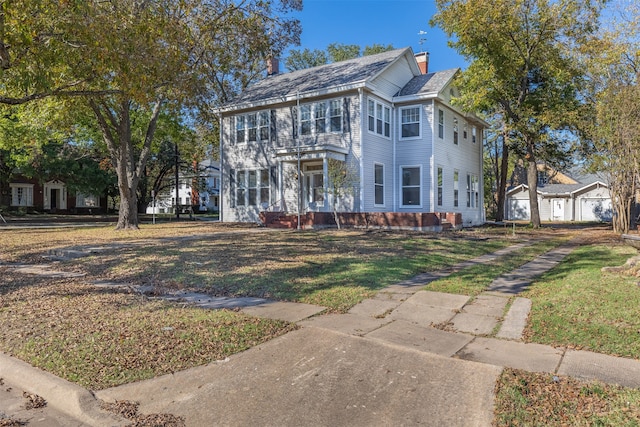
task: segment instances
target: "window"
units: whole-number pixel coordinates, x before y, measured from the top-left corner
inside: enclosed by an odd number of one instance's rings
[[[371,132],[375,132],[375,102],[371,100],[368,100],[368,130]]]
[[[259,113],[259,121],[258,125],[259,133],[259,139],[262,141],[268,141],[270,134],[269,135],[270,129],[270,113],[267,111],[263,111]]]
[[[325,103],[317,103],[315,110],[315,134],[325,133],[326,129],[326,112],[327,112]]]
[[[331,100],[329,104],[330,106],[329,112],[330,122],[330,132],[342,132],[342,113],[341,100]]]
[[[33,185],[29,184],[10,184],[12,193],[11,206],[33,206]]]
[[[241,142],[245,142],[245,137],[246,117],[243,115],[239,116],[236,116],[236,141],[240,143]]]
[[[342,132],[342,100],[332,100],[327,102],[320,102],[312,104],[308,104],[300,106],[300,134],[303,135],[321,134],[329,132]]]
[[[438,135],[440,139],[444,139],[444,111],[440,109],[438,109]]]
[[[265,205],[270,205],[270,188],[269,169],[260,169],[260,189],[259,204],[262,205],[267,204]]]
[[[236,142],[240,143],[262,141],[264,142],[269,141],[271,128],[270,111],[262,111],[258,113],[253,113],[235,116],[235,134]]]
[[[472,143],[476,144],[476,139],[477,131],[475,126],[473,127],[472,128]]]
[[[246,206],[246,171],[241,170],[237,171],[236,188],[237,186],[236,193],[236,206]]]
[[[477,175],[471,174],[467,174],[467,207],[479,207],[479,180]]]
[[[467,128],[467,124],[465,121],[463,129],[463,138],[466,140],[468,136]]]
[[[420,180],[420,167],[402,167],[401,169],[402,179],[402,206],[421,206],[420,195],[421,191]]]
[[[375,193],[374,204],[377,205],[384,205],[384,166],[381,164],[374,164],[374,189]]]
[[[454,203],[454,207],[458,207],[459,201],[458,202],[459,190],[459,173],[456,169],[454,172],[453,191]]]
[[[401,109],[401,138],[413,138],[420,137],[420,125],[421,121],[420,114],[420,107],[410,107]]]
[[[453,123],[453,141],[455,145],[458,145],[458,139],[459,135],[458,128],[458,119],[455,117],[454,116]]]
[[[304,105],[300,107],[300,135],[311,135],[311,105]]]
[[[442,206],[443,202],[443,171],[442,167],[438,167],[437,170],[437,204],[438,206]]]
[[[248,141],[253,142],[257,141],[257,117],[255,113],[247,115],[247,116]]]
[[[257,170],[237,170],[235,183],[232,182],[232,192],[235,184],[236,197],[235,202],[236,206],[260,206],[271,203],[270,199],[271,195],[270,169],[261,169]]]
[[[370,132],[385,136],[386,137],[390,137],[391,120],[391,111],[389,106],[369,100],[368,103],[368,129]]]
[[[257,188],[258,184],[257,179],[257,171],[251,169],[248,173],[248,206],[257,206]]]

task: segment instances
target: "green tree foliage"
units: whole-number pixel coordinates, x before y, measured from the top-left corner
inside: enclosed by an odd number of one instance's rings
[[[299,42],[300,23],[287,17],[287,12],[301,8],[300,0],[206,0],[100,1],[15,0],[2,2],[0,17],[0,64],[4,70],[1,77],[5,93],[0,102],[19,103],[54,95],[84,97],[92,111],[118,177],[120,200],[118,228],[138,228],[137,205],[137,188],[149,157],[160,115],[166,106],[197,111],[202,121],[210,119],[211,106],[228,99],[261,74],[265,58],[281,51],[290,44]],[[143,131],[141,146],[135,147],[133,118],[135,110],[145,110],[149,116],[146,123],[136,123]]]
[[[454,40],[450,42],[471,64],[461,75],[457,83],[462,93],[459,101],[465,110],[489,112],[497,109],[503,113],[507,131],[512,140],[514,151],[520,152],[527,164],[527,177],[531,210],[531,220],[534,227],[540,227],[540,218],[537,200],[537,162],[542,161],[551,162],[555,156],[565,154],[574,137],[570,132],[578,121],[582,106],[579,91],[583,74],[574,56],[574,51],[588,42],[596,29],[601,2],[588,0],[435,0],[438,11],[431,23],[440,27]]]
[[[293,71],[309,68],[317,66],[328,64],[328,57],[326,52],[321,50],[316,49],[312,50],[306,48],[302,50],[291,50],[285,62],[286,70]]]
[[[367,46],[361,50],[359,45],[349,45],[337,43],[332,43],[327,47],[326,51],[316,49],[312,50],[306,48],[303,50],[290,50],[289,55],[285,61],[286,68],[291,71],[310,68],[332,62],[337,62],[364,56],[372,55],[395,49],[391,44],[386,46],[378,44]]]
[[[334,215],[334,219],[339,230],[341,226],[338,214],[338,204],[341,199],[351,194],[355,193],[355,188],[359,181],[359,177],[356,168],[346,162],[331,158],[327,159],[327,173],[329,184],[327,189],[332,201],[332,208]]]
[[[640,60],[640,6],[633,2],[616,1],[611,4],[610,13],[604,21],[603,26],[598,38],[584,48],[584,65],[589,73],[589,88],[585,97],[591,101],[591,114],[585,116],[584,127],[590,145],[584,147],[591,169],[606,174],[611,192],[614,211],[613,228],[615,232],[626,233],[636,220],[633,214],[633,205],[640,187]]]

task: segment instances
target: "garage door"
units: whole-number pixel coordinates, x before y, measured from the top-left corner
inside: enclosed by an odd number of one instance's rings
[[[528,200],[509,199],[508,206],[508,219],[513,220],[530,220],[530,201]]]
[[[604,199],[600,198],[596,199],[592,198],[583,198],[581,201],[581,221],[596,221],[609,222],[612,220],[613,212],[611,203],[611,199]]]

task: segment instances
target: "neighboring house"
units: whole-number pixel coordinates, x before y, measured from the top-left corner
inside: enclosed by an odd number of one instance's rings
[[[198,202],[197,212],[218,212],[220,204],[219,200],[220,184],[220,169],[219,162],[208,160],[204,160],[199,165],[199,172],[197,177],[193,175],[183,175],[179,177],[178,196],[178,203],[184,212],[188,212],[191,208],[195,190]],[[160,214],[165,213],[175,213],[176,199],[176,192],[175,183],[171,187],[157,195],[154,208],[153,202],[147,207],[146,212],[149,214],[156,213]],[[198,188],[193,189],[193,184],[195,178],[198,182]]]
[[[17,177],[9,183],[10,194],[2,198],[9,202],[10,209],[24,209],[28,211],[35,211],[55,213],[83,213],[88,214],[105,213],[107,209],[107,200],[106,196],[102,196],[83,194],[79,193],[73,194],[68,191],[65,182],[58,180],[51,180],[41,185],[38,180],[30,179],[22,177]]]
[[[575,221],[579,222],[590,221],[610,222],[613,216],[613,212],[609,188],[602,178],[596,175],[586,175],[574,174],[573,176],[553,171],[539,164],[538,181],[538,202],[541,221]],[[530,211],[529,190],[526,183],[522,183],[508,190],[506,196],[505,217],[509,220],[530,220]]]
[[[222,196],[221,219],[227,222],[258,222],[287,215],[294,218],[299,214],[305,226],[330,225],[334,203],[329,180],[329,158],[344,162],[357,179],[347,195],[336,201],[337,210],[347,225],[370,223],[392,226],[437,229],[447,221],[455,226],[483,224],[484,220],[482,172],[482,140],[486,123],[472,115],[464,113],[449,102],[457,93],[452,83],[458,69],[427,73],[428,53],[413,54],[411,47],[288,73],[272,75],[248,88],[233,102],[218,110],[221,120],[220,154],[222,171]]]

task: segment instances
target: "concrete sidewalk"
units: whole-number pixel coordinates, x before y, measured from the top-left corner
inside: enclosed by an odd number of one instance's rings
[[[107,401],[126,400],[140,402],[140,413],[168,413],[185,417],[188,426],[217,425],[332,425],[407,425],[488,426],[493,420],[493,387],[503,367],[592,379],[640,388],[640,361],[522,342],[521,336],[530,307],[530,300],[516,296],[533,278],[553,267],[573,249],[571,245],[556,249],[515,271],[497,279],[486,292],[475,298],[421,290],[426,283],[473,265],[492,261],[521,247],[515,246],[459,264],[444,272],[427,273],[389,287],[352,308],[347,314],[315,315],[321,307],[254,299],[241,302],[204,298],[197,294],[180,295],[185,302],[216,309],[227,303],[254,315],[296,321],[300,329],[222,361],[145,381],[99,391],[94,395]],[[13,359],[0,355],[0,376],[42,395],[60,410],[88,425],[118,425],[118,421],[101,412],[91,392],[78,390],[75,385],[23,364],[18,369],[6,368]],[[505,316],[505,307],[511,298],[513,302]],[[39,387],[52,381],[55,386]]]

